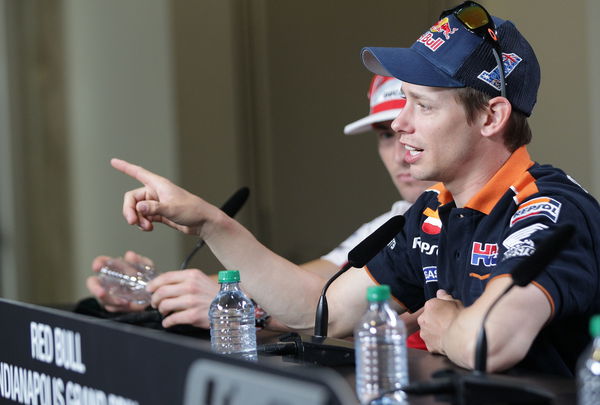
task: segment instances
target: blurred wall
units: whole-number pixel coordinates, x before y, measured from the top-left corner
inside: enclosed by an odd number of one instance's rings
[[[239,217],[263,243],[290,259],[301,262],[325,253],[362,223],[388,209],[398,196],[377,156],[374,134],[343,137],[342,126],[368,113],[366,94],[371,74],[360,64],[359,51],[365,45],[408,46],[433,22],[441,10],[457,3],[438,0],[416,2],[347,0],[343,1],[239,0],[166,1],[155,0],[47,0],[2,0],[3,30],[6,40],[4,80],[21,77],[0,102],[1,116],[11,116],[10,125],[0,126],[0,145],[10,146],[10,177],[0,175],[1,295],[37,302],[69,301],[85,295],[84,279],[90,272],[89,263],[96,254],[121,255],[127,247],[155,258],[161,270],[176,268],[196,240],[164,228],[145,234],[125,224],[121,214],[122,193],[138,185],[115,171],[107,164],[112,155],[126,158],[164,175],[219,206],[239,185],[251,187],[251,199]],[[557,0],[483,2],[494,15],[511,18],[531,42],[542,65],[542,84],[531,124],[535,135],[530,150],[535,160],[561,166],[591,192],[600,192],[600,169],[594,158],[599,151],[599,82],[594,72],[600,57],[591,42],[600,7],[594,0],[580,0],[564,3]],[[206,248],[193,263],[210,273],[221,268]],[[32,148],[23,130],[46,142],[44,148]],[[39,288],[32,288],[33,280],[41,274],[53,275]],[[57,166],[47,155],[53,151],[66,163]],[[19,48],[39,50],[29,57],[13,50]],[[31,150],[39,157],[36,164],[26,163]],[[15,25],[14,13],[29,24]],[[31,239],[46,250],[30,249]],[[30,75],[18,74],[23,66],[29,67]],[[42,183],[49,190],[35,195]],[[22,221],[33,211],[36,220]]]

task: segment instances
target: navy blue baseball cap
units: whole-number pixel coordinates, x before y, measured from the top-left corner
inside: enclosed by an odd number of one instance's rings
[[[467,29],[454,15],[450,14],[439,21],[422,35],[410,48],[364,47],[361,52],[363,64],[373,73],[385,76],[391,76],[408,83],[433,87],[470,87],[481,91],[493,97],[500,96],[500,77],[497,63],[493,55],[492,46],[489,41]],[[529,116],[536,102],[540,79],[540,67],[532,47],[511,22],[492,16],[501,50],[506,82],[506,95],[513,108]]]

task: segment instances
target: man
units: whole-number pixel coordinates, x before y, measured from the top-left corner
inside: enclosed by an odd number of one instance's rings
[[[522,259],[532,253],[537,245],[562,224],[578,225],[577,236],[535,282],[525,288],[512,289],[491,314],[486,326],[488,337],[488,363],[491,370],[506,369],[520,362],[521,366],[568,375],[574,370],[576,358],[588,339],[585,330],[587,317],[600,310],[597,240],[600,231],[594,218],[600,213],[597,202],[560,170],[532,163],[525,147],[531,137],[526,118],[532,113],[540,78],[538,64],[532,49],[511,22],[493,18],[500,47],[492,35],[483,37],[464,26],[462,13],[487,13],[480,5],[468,2],[447,13],[409,49],[367,48],[363,50],[363,62],[374,72],[393,75],[405,81],[406,107],[392,125],[406,151],[406,158],[415,179],[439,179],[443,184],[419,200],[407,218],[406,230],[396,241],[396,247],[385,251],[366,266],[376,282],[391,284],[393,293],[410,309],[425,307],[423,316],[419,318],[422,336],[430,350],[444,354],[459,365],[472,368],[476,333],[480,330],[482,317],[490,305],[511,282],[509,274]],[[413,247],[416,241],[439,247],[439,256],[434,258]],[[493,57],[496,47],[500,48],[503,59],[504,78]]]
[[[424,182],[413,179],[406,164],[401,156],[396,156],[394,150],[396,136],[390,128],[391,122],[399,113],[405,102],[401,87],[402,83],[396,79],[375,75],[372,80],[369,88],[370,112],[367,116],[346,126],[344,132],[348,135],[360,134],[374,130],[378,136],[378,150],[380,157],[400,195],[405,199],[395,202],[390,211],[363,225],[331,252],[320,258],[301,265],[302,269],[313,273],[322,278],[322,284],[335,273],[346,262],[348,252],[392,216],[403,214],[431,182]],[[153,292],[152,303],[165,317],[162,323],[166,328],[179,324],[189,324],[208,329],[208,308],[219,288],[214,277],[210,277],[195,268],[164,273],[149,284],[149,289]],[[111,296],[102,288],[97,277],[93,276],[87,279],[88,290],[110,311],[139,311],[144,307]],[[133,262],[140,261],[150,265],[152,261],[130,251],[125,254],[125,259]],[[414,332],[418,327],[415,315],[405,314],[404,319],[410,332]],[[96,273],[110,257],[100,255],[92,262],[92,268]],[[408,344],[413,347],[424,348],[421,341],[412,337]],[[272,321],[271,327],[284,327]]]
[[[577,225],[577,234],[533,283],[523,288],[513,288],[492,311],[486,324],[488,340],[488,371],[499,371],[515,366],[572,376],[576,358],[589,339],[584,327],[589,315],[600,312],[600,293],[598,244],[600,208],[595,200],[562,171],[532,162],[525,146],[531,139],[527,119],[535,104],[540,77],[538,62],[529,44],[510,21],[482,17],[468,28],[468,16],[481,14],[482,7],[473,2],[467,2],[445,14],[409,48],[364,48],[363,63],[377,74],[392,75],[405,82],[406,105],[391,126],[399,135],[396,153],[403,153],[415,179],[442,181],[435,189],[424,193],[407,213],[405,229],[364,268],[348,271],[333,284],[328,292],[330,331],[341,336],[349,332],[366,306],[362,297],[367,286],[382,283],[390,284],[399,309],[425,309],[418,322],[428,349],[446,355],[456,364],[472,369],[475,343],[484,313],[511,282],[510,271],[562,224]],[[319,290],[319,281],[266,249],[243,227],[200,198],[135,165],[114,158],[111,165],[142,182],[144,186],[125,194],[123,213],[129,223],[151,231],[153,222],[162,222],[184,232],[201,236],[225,267],[240,269],[248,291],[290,328],[307,329],[313,325],[312,313]],[[494,53],[502,59],[502,66],[497,62]]]

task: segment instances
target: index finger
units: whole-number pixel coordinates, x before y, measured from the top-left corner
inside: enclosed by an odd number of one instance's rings
[[[116,158],[112,158],[110,163],[112,167],[121,172],[137,180],[145,185],[151,185],[155,182],[162,178],[160,176],[151,172],[144,168],[140,166],[133,164],[121,159]]]

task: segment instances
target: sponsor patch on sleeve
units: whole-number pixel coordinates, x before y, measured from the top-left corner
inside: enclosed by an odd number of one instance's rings
[[[533,241],[528,238],[537,231],[548,229],[549,227],[543,224],[536,223],[519,230],[508,236],[502,243],[507,249],[503,256],[503,260],[515,257],[529,256],[535,252],[535,246]]]
[[[437,282],[437,268],[438,267],[434,266],[423,267],[423,272],[425,277],[425,281],[426,283]]]
[[[510,223],[511,227],[518,222],[524,219],[535,216],[544,216],[556,223],[558,219],[561,207],[561,203],[554,199],[547,197],[539,197],[525,202],[521,204],[511,218]]]

